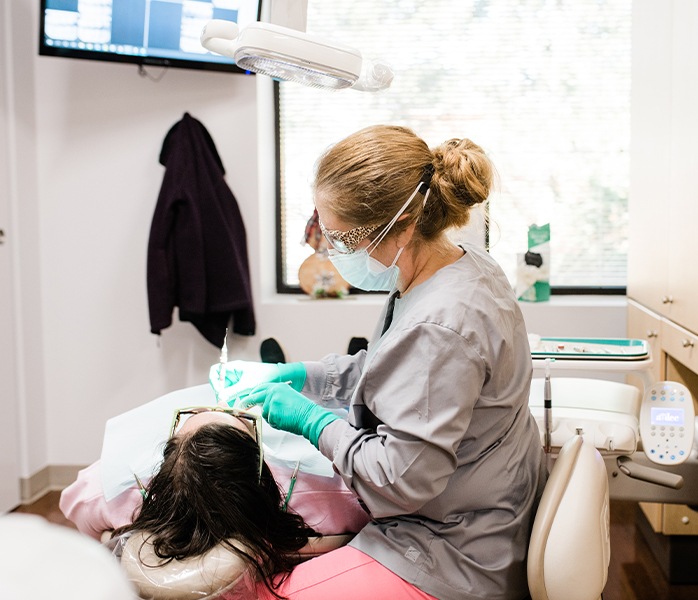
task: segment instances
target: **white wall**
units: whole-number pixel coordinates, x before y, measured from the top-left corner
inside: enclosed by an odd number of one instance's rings
[[[14,240],[10,234],[12,230],[9,198],[12,192],[10,140],[14,129],[8,119],[9,107],[9,81],[10,63],[6,45],[5,26],[9,24],[7,0],[0,0],[0,74],[0,339],[0,412],[3,416],[4,428],[0,440],[0,513],[17,505],[20,498],[18,448],[18,432],[16,376],[17,371],[14,308],[14,287],[8,284],[13,281],[14,263],[13,258]]]
[[[62,463],[78,461],[87,454],[96,457],[101,435],[95,426],[81,436],[66,437],[57,424],[90,408],[102,420],[169,390],[199,382],[218,353],[189,326],[168,329],[158,348],[158,338],[150,334],[145,289],[145,262],[149,225],[164,170],[157,160],[164,135],[186,110],[202,121],[213,135],[227,169],[228,182],[238,198],[246,223],[255,222],[256,178],[246,176],[256,171],[256,114],[254,78],[171,70],[158,83],[139,77],[134,66],[40,58],[36,62],[36,127],[39,192],[38,196],[44,345],[49,461]]]
[[[18,164],[16,192],[10,199],[18,227],[18,272],[12,282],[16,289],[19,339],[16,343],[19,417],[27,426],[20,434],[21,477],[29,477],[47,465],[84,465],[99,457],[105,420],[169,391],[204,382],[219,353],[190,324],[177,322],[159,338],[149,333],[145,279],[146,248],[151,217],[164,171],[157,159],[166,131],[187,111],[203,122],[213,136],[227,171],[227,181],[237,198],[247,229],[258,330],[253,338],[234,337],[229,343],[229,358],[258,359],[260,340],[273,336],[281,342],[288,360],[313,359],[331,351],[344,351],[351,336],[370,337],[381,306],[376,298],[313,301],[299,297],[278,297],[274,291],[273,117],[269,103],[269,82],[260,78],[170,69],[158,83],[139,76],[135,66],[36,56],[37,3],[23,0],[11,3],[13,63],[11,120],[17,135],[11,149]],[[543,335],[625,336],[624,301],[591,300],[580,303],[562,299],[547,305],[523,306],[530,329]]]

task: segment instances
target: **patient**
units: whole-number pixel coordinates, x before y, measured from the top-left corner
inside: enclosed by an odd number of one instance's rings
[[[254,418],[236,417],[230,411],[208,408],[195,409],[177,417],[158,472],[142,491],[144,497],[141,507],[141,495],[133,489],[117,502],[120,519],[109,519],[109,503],[103,501],[95,464],[61,495],[61,509],[81,530],[94,536],[107,527],[109,520],[121,522],[111,537],[126,541],[131,534],[139,547],[129,552],[145,565],[177,563],[223,548],[230,551],[254,580],[261,581],[273,592],[280,582],[277,576],[290,571],[300,558],[299,552],[319,530],[329,533],[356,532],[368,521],[368,517],[351,493],[341,483],[341,479],[299,474],[297,485],[291,487],[289,469],[275,466],[274,473],[260,455],[261,442]],[[317,527],[308,525],[302,513],[310,517]],[[140,578],[145,581],[153,580],[152,572]],[[319,489],[318,494],[310,491],[316,483]],[[129,509],[131,514],[127,520],[124,515]],[[161,597],[172,597],[163,592]]]
[[[260,457],[260,447],[254,435],[254,423],[225,412],[208,411],[192,415],[169,440],[164,450],[164,462],[148,486],[141,510],[131,525],[115,530],[114,537],[127,531],[145,531],[157,557],[167,559],[182,559],[202,555],[221,543],[237,554],[266,586],[273,591],[272,576],[290,571],[298,561],[298,552],[315,532],[298,515],[282,509],[283,498],[269,469]]]

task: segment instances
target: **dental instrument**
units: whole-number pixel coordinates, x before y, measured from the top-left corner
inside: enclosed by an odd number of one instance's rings
[[[138,475],[134,472],[133,474],[141,495],[144,500],[147,498],[147,491],[144,485]]]
[[[300,461],[297,461],[294,469],[291,476],[289,486],[282,508],[283,511],[286,511],[292,494],[296,483],[298,473],[300,466]]]
[[[552,395],[550,373],[550,358],[546,358],[545,363],[544,401],[544,425],[545,429],[544,434],[544,450],[547,455],[550,455],[552,444],[552,425],[551,421],[552,415]]]
[[[217,382],[212,381],[217,403],[223,401],[221,395],[225,389],[226,379],[226,365],[228,361],[228,353],[227,342],[228,328],[226,328],[223,342],[219,358],[218,378]]]
[[[219,361],[220,365],[219,370],[219,381],[223,388],[225,383],[225,373],[226,369],[225,366],[228,361],[227,336],[228,332],[228,328],[226,328],[224,339],[222,347]]]

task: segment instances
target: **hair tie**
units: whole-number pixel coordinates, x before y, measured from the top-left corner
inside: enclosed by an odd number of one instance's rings
[[[423,195],[427,195],[432,178],[435,171],[434,165],[430,163],[424,167],[422,176],[419,183],[419,192]]]

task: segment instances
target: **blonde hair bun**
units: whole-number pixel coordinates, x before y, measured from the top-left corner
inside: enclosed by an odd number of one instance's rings
[[[494,167],[484,151],[480,146],[466,138],[461,139],[453,138],[433,149],[435,174],[432,179],[432,185],[445,202],[458,202],[470,207],[483,203],[488,199],[494,178]]]

